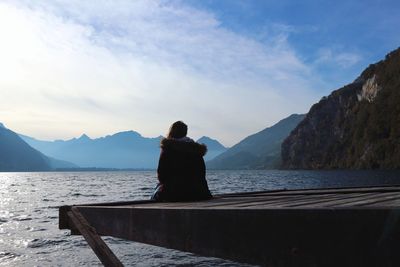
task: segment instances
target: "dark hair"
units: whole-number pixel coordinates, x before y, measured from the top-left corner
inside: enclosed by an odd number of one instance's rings
[[[187,130],[188,128],[186,124],[181,121],[175,121],[170,127],[167,137],[168,139],[173,138],[181,138],[186,136],[187,134]]]

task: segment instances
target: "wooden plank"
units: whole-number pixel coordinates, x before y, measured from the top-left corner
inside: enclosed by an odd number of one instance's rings
[[[145,208],[199,208],[197,207],[204,208],[211,207],[221,205],[229,205],[237,203],[249,202],[257,200],[262,200],[266,198],[265,196],[257,196],[259,197],[249,198],[218,198],[206,201],[192,202],[162,202],[146,205],[131,205],[132,207]],[[278,199],[282,199],[287,198],[284,196],[274,196],[269,198],[273,198]]]
[[[264,197],[260,197],[252,198],[242,199],[234,201],[235,199],[228,201],[229,200],[223,201],[216,201],[202,204],[194,206],[195,207],[207,208],[211,208],[219,206],[234,206],[243,204],[252,203],[260,201],[260,202],[271,201],[275,202],[276,201],[281,201],[284,199],[293,198],[295,197],[279,196],[274,196],[270,197],[262,196]]]
[[[389,199],[391,200],[386,200],[381,202],[375,203],[370,203],[369,202],[368,207],[374,208],[379,207],[386,207],[391,208],[396,207],[400,207],[400,199]]]
[[[310,194],[331,193],[336,193],[341,192],[345,193],[358,192],[367,192],[374,191],[379,192],[396,191],[400,191],[400,185],[381,185],[377,186],[375,185],[366,186],[344,187],[317,188],[301,189],[288,189],[266,190],[260,191],[246,192],[223,194],[218,194],[214,196],[219,197],[250,197],[253,195],[266,195],[264,194],[272,195],[276,195],[301,194],[305,194],[312,193]]]
[[[287,198],[280,201],[272,202],[265,202],[254,203],[257,205],[261,205],[264,207],[293,207],[300,206],[311,203],[316,203],[325,201],[335,199],[342,197],[341,195],[336,195],[328,194],[326,195],[319,195],[318,197],[314,196],[307,195],[307,196],[293,198],[289,199]],[[248,205],[248,207],[251,207],[256,205]]]
[[[299,195],[268,195],[252,197],[249,196],[245,198],[219,198],[207,201],[197,202],[184,202],[154,203],[147,205],[134,205],[131,207],[144,208],[154,208],[158,209],[163,208],[215,208],[213,207],[245,206],[248,202],[251,207],[255,203],[264,203],[268,202],[272,204],[277,203],[281,204],[286,203],[292,203],[305,199],[310,201],[324,197],[333,197],[332,194],[320,195],[319,194],[317,198],[315,195]],[[336,195],[335,193],[334,197],[341,197],[341,195]]]
[[[231,200],[221,201],[215,201],[207,203],[196,204],[188,203],[183,204],[175,203],[164,204],[164,203],[153,205],[138,205],[132,206],[130,207],[141,209],[204,209],[225,208],[229,208],[229,207],[233,208],[239,205],[239,204],[250,203],[254,202],[256,200],[248,198],[250,199],[245,200],[235,201]],[[266,200],[266,198],[262,198],[258,199],[258,201],[262,201],[279,202],[285,200],[283,199],[288,199],[288,197],[279,197],[279,199],[274,199]],[[291,198],[298,198],[293,196],[292,196]]]
[[[280,207],[301,206],[309,203],[313,203],[317,202],[330,200],[334,199],[343,198],[343,195],[341,194],[323,194],[319,195],[308,195],[308,198],[300,199],[297,201],[285,201],[281,203],[278,204],[280,204],[279,207]]]
[[[317,206],[319,207],[326,206],[327,203],[330,203],[338,201],[353,201],[356,199],[360,198],[364,199],[365,197],[370,196],[377,194],[378,193],[353,193],[351,194],[337,194],[331,195],[331,197],[324,198],[320,196],[314,198],[313,200],[300,202],[286,205],[283,206],[286,207],[310,207]]]
[[[304,205],[304,203],[311,203],[316,202],[323,201],[327,199],[334,199],[341,198],[344,196],[337,194],[328,194],[324,195],[318,195],[318,197],[314,195],[306,195],[298,196],[291,198],[286,198],[280,201],[275,202],[271,203],[259,203],[260,207],[267,208],[276,208],[289,207],[293,205],[298,206]],[[252,207],[254,206],[248,206],[250,207],[248,208]]]
[[[370,198],[363,200],[356,201],[351,203],[346,203],[338,205],[336,205],[341,207],[354,206],[367,206],[371,204],[380,203],[387,201],[393,200],[400,199],[400,194],[396,193],[387,193],[383,195],[383,194],[380,195],[375,198]]]
[[[394,193],[373,193],[371,194],[365,194],[365,195],[355,199],[344,199],[329,203],[327,203],[326,207],[342,207],[347,206],[351,207],[352,206],[356,206],[356,203],[370,200],[374,200],[380,197],[385,194],[392,194]],[[398,194],[399,193],[395,193],[394,194]]]
[[[96,232],[95,228],[93,228],[75,206],[69,212],[68,210],[68,215],[72,222],[82,235],[105,267],[122,267],[123,265],[111,250]]]
[[[400,192],[400,188],[398,187],[373,187],[369,188],[355,188],[333,189],[327,189],[305,190],[298,190],[282,192],[274,193],[269,194],[271,195],[309,195],[330,194],[344,194],[359,193],[378,192],[376,193],[395,192]]]
[[[234,202],[232,206],[238,207],[250,207],[258,205],[264,205],[277,206],[281,206],[283,202],[284,203],[293,203],[300,200],[309,199],[315,199],[315,196],[303,195],[296,195],[292,196],[280,196],[279,198],[267,197],[262,198],[264,199],[252,200],[248,200],[250,201],[239,203],[241,202],[235,203]],[[225,206],[227,207],[232,205],[229,204],[227,205],[214,205],[211,207],[221,207]]]
[[[348,197],[343,197],[331,200],[328,200],[324,202],[316,204],[316,203],[308,205],[302,205],[298,207],[305,208],[311,208],[317,206],[322,208],[323,207],[329,208],[332,207],[338,207],[345,203],[353,203],[357,201],[363,201],[367,199],[372,199],[376,198],[382,194],[385,194],[383,193],[375,193],[371,192],[369,193],[365,193],[353,194],[346,196]],[[349,205],[352,206],[354,205]]]
[[[237,197],[244,197],[254,195],[260,195],[273,193],[278,192],[285,192],[289,190],[285,188],[281,189],[269,190],[256,191],[240,192],[231,193],[217,194],[213,196],[218,198],[221,197],[230,197],[228,198]]]
[[[254,201],[250,201],[236,204],[235,207],[248,207],[260,205],[269,205],[274,206],[283,202],[284,201],[292,201],[290,202],[296,201],[300,198],[300,199],[304,199],[302,198],[298,196],[290,196],[292,197],[273,198],[265,198],[261,200]]]
[[[251,208],[259,206],[258,208],[294,208],[298,207],[305,208],[326,207],[345,206],[351,206],[367,204],[371,204],[377,202],[383,202],[388,199],[384,196],[389,196],[389,199],[394,200],[398,197],[400,198],[400,195],[396,192],[392,193],[354,193],[350,194],[318,195],[318,197],[309,195],[301,198],[286,198],[275,201],[267,201],[269,200],[252,202],[251,201],[242,204],[238,203],[232,206],[239,208],[244,208],[246,207]],[[216,205],[212,208],[232,208],[231,205]],[[348,204],[341,204],[346,203]]]

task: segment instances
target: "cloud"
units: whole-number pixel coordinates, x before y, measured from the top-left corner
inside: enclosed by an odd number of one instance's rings
[[[317,58],[315,62],[317,64],[332,64],[338,66],[342,68],[348,68],[353,66],[360,62],[362,60],[362,56],[360,54],[353,52],[343,52],[337,49],[329,48],[320,48],[317,54]]]
[[[0,2],[0,30],[3,40],[0,44],[0,106],[0,117],[10,128],[42,138],[67,138],[79,135],[84,131],[91,136],[97,136],[120,130],[133,129],[149,136],[155,136],[165,132],[171,122],[181,118],[190,124],[194,136],[209,135],[230,145],[242,138],[275,122],[290,113],[307,111],[308,106],[317,98],[311,90],[317,85],[310,82],[313,71],[301,61],[287,41],[287,28],[263,38],[263,42],[240,35],[221,26],[220,21],[211,13],[193,8],[180,1],[19,1]],[[320,60],[333,60],[343,64],[349,64],[357,59],[346,57],[332,59],[331,54]]]

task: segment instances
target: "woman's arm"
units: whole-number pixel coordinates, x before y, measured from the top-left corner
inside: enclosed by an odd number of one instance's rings
[[[162,184],[164,184],[168,178],[169,167],[168,160],[168,156],[164,150],[162,149],[161,149],[158,166],[157,170],[157,174],[159,182]]]

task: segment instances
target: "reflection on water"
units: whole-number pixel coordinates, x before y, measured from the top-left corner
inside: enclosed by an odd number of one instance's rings
[[[156,183],[155,171],[138,171],[136,172],[83,172],[77,173],[57,172],[35,173],[0,173],[0,266],[102,266],[81,236],[70,236],[68,231],[58,231],[58,207],[62,205],[97,202],[137,200],[149,198]],[[314,188],[371,185],[384,184],[400,184],[400,172],[392,171],[213,171],[208,173],[207,177],[211,191],[215,194],[235,192],[301,188]],[[214,258],[199,257],[195,255],[113,238],[105,237],[106,241],[125,265],[141,266],[246,266]]]

